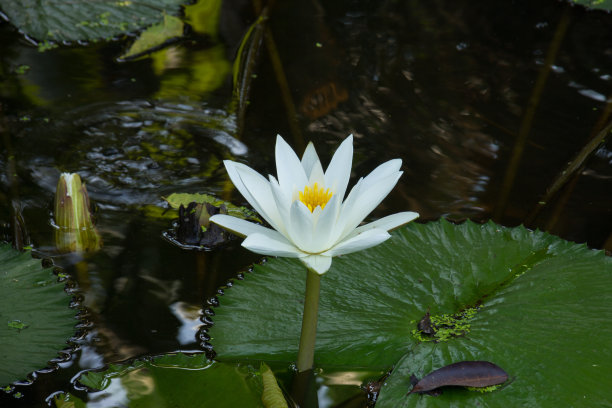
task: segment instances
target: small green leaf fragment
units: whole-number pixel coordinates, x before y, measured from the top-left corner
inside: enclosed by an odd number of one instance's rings
[[[11,328],[21,330],[26,328],[30,326],[28,324],[16,319],[17,320],[8,321],[8,327]]]
[[[467,390],[472,391],[483,393],[490,392],[492,392],[502,387],[503,384],[496,384],[498,385],[494,385],[483,387],[466,387]]]
[[[18,66],[15,69],[15,73],[18,75],[23,75],[27,73],[30,69],[31,67],[28,65],[23,64]]]
[[[58,45],[55,43],[50,42],[46,40],[44,41],[39,43],[38,46],[38,51],[42,53],[43,52],[53,49],[58,48]]]

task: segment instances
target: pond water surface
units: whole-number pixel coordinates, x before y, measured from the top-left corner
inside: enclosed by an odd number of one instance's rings
[[[239,240],[213,251],[190,251],[175,246],[162,235],[172,227],[172,219],[163,215],[164,197],[174,192],[206,192],[242,205],[247,203],[230,185],[221,161],[227,158],[243,162],[263,173],[274,173],[273,143],[278,132],[299,152],[312,139],[325,164],[342,139],[351,133],[355,136],[354,177],[366,174],[382,161],[401,157],[404,173],[396,188],[370,218],[408,209],[421,213],[420,222],[446,217],[452,220],[493,220],[508,227],[523,223],[596,248],[612,249],[612,143],[610,139],[593,149],[577,172],[538,210],[548,188],[576,155],[610,120],[612,85],[612,16],[556,1],[351,1],[278,2],[271,8],[268,22],[288,86],[279,85],[277,67],[271,62],[268,42],[263,45],[254,68],[249,103],[243,124],[231,113],[231,65],[239,42],[255,16],[249,4],[226,2],[217,39],[191,33],[181,42],[133,62],[116,62],[126,42],[65,46],[41,53],[7,23],[0,23],[0,218],[4,240],[10,240],[11,199],[20,207],[31,244],[39,255],[51,258],[76,281],[90,326],[71,359],[52,372],[40,374],[34,384],[17,387],[24,397],[0,396],[0,406],[40,406],[55,391],[74,391],[71,380],[78,372],[141,356],[168,352],[202,350],[197,336],[203,306],[225,282],[261,258],[241,248]],[[79,172],[96,207],[96,221],[104,244],[99,252],[82,256],[57,254],[51,212],[56,183],[61,172]],[[341,406],[356,393],[333,392],[334,379],[320,391],[320,407],[365,405],[363,397]],[[293,104],[282,98],[287,90]],[[30,67],[21,75],[18,67]]]

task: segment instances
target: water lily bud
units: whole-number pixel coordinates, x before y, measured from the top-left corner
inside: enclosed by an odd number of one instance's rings
[[[99,235],[94,226],[90,209],[89,199],[85,185],[81,181],[80,176],[76,173],[62,173],[58,182],[56,190],[55,203],[56,245],[59,250],[63,252],[88,251],[99,249],[101,242]]]

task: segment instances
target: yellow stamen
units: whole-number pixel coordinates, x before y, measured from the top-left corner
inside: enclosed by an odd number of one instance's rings
[[[313,187],[306,186],[303,192],[299,192],[299,200],[306,205],[312,213],[316,207],[319,206],[324,209],[326,204],[328,203],[332,196],[332,192],[329,191],[329,189],[325,189],[325,190],[316,183],[314,183]]]

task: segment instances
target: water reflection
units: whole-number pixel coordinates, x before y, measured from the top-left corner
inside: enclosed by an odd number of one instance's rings
[[[99,103],[68,112],[56,120],[49,143],[31,148],[18,157],[22,164],[27,163],[37,183],[52,191],[52,177],[58,175],[56,168],[78,172],[86,182],[91,196],[94,200],[115,205],[141,205],[145,203],[158,203],[162,195],[167,195],[181,188],[192,189],[191,185],[202,185],[207,179],[221,176],[220,163],[223,158],[245,155],[248,150],[245,144],[233,137],[234,116],[220,109],[197,109],[193,106],[133,101],[105,105]],[[37,138],[49,133],[49,126],[30,128],[30,137]],[[55,157],[61,151],[61,162]]]
[[[163,197],[174,192],[204,192],[243,204],[243,199],[229,187],[221,162],[228,158],[245,162],[262,173],[274,173],[272,145],[277,132],[292,140],[291,120],[297,121],[305,140],[314,140],[324,162],[348,133],[355,134],[355,174],[369,173],[377,163],[401,156],[404,173],[397,188],[372,217],[408,209],[420,212],[423,218],[490,219],[495,213],[513,150],[529,111],[532,117],[505,208],[496,220],[505,225],[521,224],[571,158],[610,120],[612,17],[556,2],[463,2],[435,0],[394,2],[277,2],[268,21],[298,117],[287,119],[275,72],[266,52],[260,52],[241,140],[231,105],[230,64],[245,27],[252,21],[249,3],[225,2],[220,36],[214,40],[196,33],[186,41],[141,60],[117,64],[122,45],[115,43],[61,48],[42,54],[21,41],[19,35],[6,24],[0,24],[0,95],[1,169],[16,165],[15,175],[0,171],[0,220],[6,232],[12,200],[18,199],[35,249],[56,259],[79,283],[95,329],[84,338],[79,363],[63,369],[30,387],[21,406],[32,406],[57,389],[66,387],[76,370],[148,354],[198,346],[194,337],[200,305],[233,275],[259,259],[232,243],[217,252],[195,254],[173,247],[160,236],[172,222],[163,216]],[[530,224],[594,247],[612,249],[612,142],[609,138],[588,159],[565,189]],[[97,226],[106,245],[96,255],[83,257],[58,256],[54,251],[49,206],[61,171],[80,172],[97,207]],[[321,377],[320,406],[330,406],[335,387],[357,387],[361,377],[346,373]],[[118,405],[125,402],[125,387],[113,383]],[[550,69],[537,94],[536,82],[545,68]],[[551,62],[546,58],[555,43],[559,48]],[[294,136],[294,148],[302,151],[300,137]],[[564,18],[569,19],[565,30],[559,29]],[[19,75],[17,67],[31,67]]]
[[[101,408],[112,406],[128,406],[129,399],[128,396],[128,390],[119,378],[108,379],[109,385],[105,390],[96,392],[89,393],[89,400],[87,403],[88,407]]]
[[[180,327],[178,328],[177,339],[180,345],[184,345],[193,344],[199,329],[202,325],[200,319],[202,315],[202,308],[195,305],[190,305],[184,302],[177,302],[170,305],[172,313],[181,323]]]

